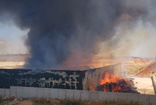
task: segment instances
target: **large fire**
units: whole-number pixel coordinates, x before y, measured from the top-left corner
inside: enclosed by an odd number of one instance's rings
[[[96,89],[95,89],[91,86],[90,85],[90,90],[92,91],[99,90],[97,91],[112,92],[117,92],[126,93],[124,92],[129,93],[139,93],[133,89],[132,88],[130,84],[130,81],[127,79],[125,79],[121,77],[108,73],[107,73],[102,77],[101,78],[99,83],[99,87],[98,85]]]
[[[101,78],[100,82],[100,86],[97,88],[101,88],[99,89],[106,92],[108,91],[111,92],[127,92],[127,90],[130,90],[130,84],[127,82],[129,81],[118,76],[112,75],[114,74],[106,73],[104,77]]]

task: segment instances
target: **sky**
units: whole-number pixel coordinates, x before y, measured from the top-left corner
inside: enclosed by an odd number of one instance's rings
[[[131,52],[131,56],[138,57],[152,58],[156,58],[156,45],[155,47],[156,43],[156,35],[152,35],[149,39],[147,39],[140,44]]]
[[[26,41],[27,33],[30,31],[28,30],[21,30],[20,28],[16,26],[12,20],[8,20],[7,22],[1,22],[0,20],[0,55],[5,54],[27,54],[29,53],[25,44],[25,39]],[[140,43],[131,51],[130,56],[137,57],[154,58],[155,58],[156,54],[156,49],[155,44],[156,46],[156,37],[154,28],[150,28],[151,33],[154,33],[151,36]],[[129,56],[128,54],[127,56]]]
[[[7,22],[3,22],[5,21],[1,22],[0,20],[0,43],[1,41],[0,46],[0,52],[1,56],[3,54],[27,54],[28,52],[26,47],[24,43],[25,43],[26,35],[27,37],[28,30],[22,30],[18,27],[16,26],[12,20],[8,20]]]
[[[146,32],[149,34],[148,37],[146,37],[139,43],[137,45],[131,52],[131,56],[138,57],[152,58],[156,58],[156,45],[155,47],[156,43],[156,27],[150,24],[148,24],[144,30],[146,29],[147,30],[142,32]],[[141,33],[143,34],[145,33]]]

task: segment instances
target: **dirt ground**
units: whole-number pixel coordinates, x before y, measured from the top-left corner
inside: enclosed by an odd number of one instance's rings
[[[92,101],[87,101],[73,100],[75,101],[69,100],[53,100],[49,99],[51,100],[47,99],[49,100],[45,99],[27,99],[29,100],[21,101],[13,101],[5,103],[0,104],[1,105],[143,105],[142,103],[136,102],[130,102],[122,100],[118,101],[100,101],[96,100]]]
[[[2,105],[33,105],[32,101],[31,100],[25,100],[25,101],[11,101],[11,102],[7,102],[2,104]],[[0,104],[1,105],[1,104]]]

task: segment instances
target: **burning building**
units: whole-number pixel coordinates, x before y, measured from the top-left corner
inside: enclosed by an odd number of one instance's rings
[[[118,76],[112,75],[114,74],[106,73],[105,74],[100,80],[100,84],[97,88],[97,90],[108,92],[128,92],[132,93],[133,92],[137,92],[133,90],[132,89],[130,86],[130,82],[127,80]]]
[[[119,65],[113,65],[109,66],[105,66],[107,67],[93,69],[87,70],[42,70],[36,70],[26,69],[28,70],[22,69],[13,69],[15,70],[1,69],[0,72],[0,88],[10,88],[10,86],[18,86],[33,87],[52,88],[71,89],[86,90],[97,91],[101,91],[120,92],[137,92],[132,89],[132,88],[129,81],[125,79],[115,76],[118,72],[116,71],[119,70]]]

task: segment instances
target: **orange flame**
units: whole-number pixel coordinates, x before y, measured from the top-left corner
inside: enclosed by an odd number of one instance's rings
[[[113,75],[114,74],[106,73],[104,77],[100,80],[100,87],[99,85],[100,90],[102,90],[106,92],[108,91],[113,92],[127,92],[125,91],[130,90],[130,86],[127,80],[121,78],[121,77]]]
[[[114,75],[109,73],[106,73],[104,77],[104,79],[101,79],[100,84],[101,85],[109,83],[113,82],[111,83],[117,83],[118,81],[119,79],[120,81],[120,77]]]
[[[89,90],[94,91],[95,91],[94,84],[93,80],[92,82],[91,80]]]

